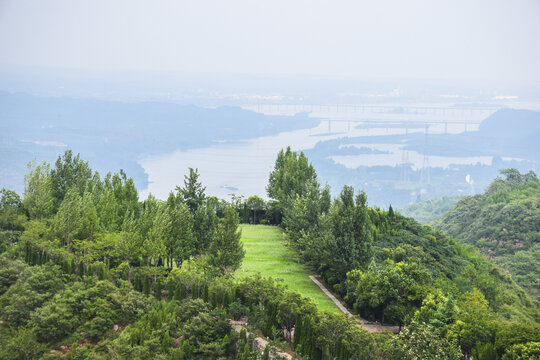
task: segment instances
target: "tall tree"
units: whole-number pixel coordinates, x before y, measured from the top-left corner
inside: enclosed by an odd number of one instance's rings
[[[322,201],[318,182],[315,180],[310,180],[306,185],[306,190],[303,196],[296,195],[294,199],[291,199],[290,206],[284,209],[282,225],[286,228],[289,234],[290,238],[293,242],[298,242],[301,236],[312,231],[317,227],[319,217],[322,211]]]
[[[120,169],[120,173],[115,173],[110,181],[110,188],[114,194],[117,204],[118,216],[121,220],[127,211],[131,211],[137,216],[139,212],[138,193],[132,178],[128,178],[124,171]],[[109,173],[107,177],[110,177]]]
[[[122,221],[125,217],[128,212],[124,213],[124,217],[119,217],[118,204],[115,197],[113,192],[109,188],[105,188],[103,191],[101,196],[97,203],[96,209],[100,220],[101,229],[106,232],[113,232],[117,231],[121,229]]]
[[[54,198],[57,209],[71,187],[76,187],[80,195],[82,195],[86,187],[87,183],[92,176],[92,172],[87,162],[83,161],[78,153],[74,158],[72,150],[66,150],[63,155],[59,155],[54,167],[51,172],[52,185]]]
[[[163,204],[159,204],[156,210],[151,227],[148,233],[148,236],[145,240],[145,249],[147,249],[147,255],[153,259],[155,268],[157,268],[160,258],[166,255],[165,243],[167,242],[167,237],[170,236],[170,224],[168,215]],[[155,283],[157,271],[154,275],[154,281]]]
[[[121,258],[129,262],[130,264],[136,262],[141,252],[142,246],[142,239],[137,229],[137,224],[135,218],[131,212],[126,212],[123,223],[119,238],[115,244],[116,251]]]
[[[152,248],[153,243],[149,239],[151,230],[158,210],[159,204],[158,200],[151,194],[149,194],[148,198],[143,202],[141,215],[138,219],[137,229],[140,237],[141,237],[143,246],[142,245],[141,254],[148,266],[154,252],[153,246]]]
[[[198,169],[189,168],[189,175],[185,175],[184,185],[183,189],[178,186],[177,185],[176,189],[179,195],[187,205],[191,213],[195,212],[199,206],[201,206],[206,196],[204,192],[206,188],[202,186],[202,183],[198,181],[199,177]]]
[[[167,250],[170,257],[175,260],[178,267],[186,260],[188,260],[195,252],[195,240],[193,234],[193,217],[186,204],[181,203],[175,208],[169,209],[171,220],[170,240],[167,244]]]
[[[92,194],[86,190],[81,200],[81,226],[78,234],[80,239],[88,239],[93,237],[99,230],[99,220],[96,208],[93,203]]]
[[[243,258],[245,254],[242,243],[240,242],[241,234],[238,228],[239,221],[237,212],[231,207],[227,207],[225,210],[225,214],[224,218],[220,219],[216,230],[216,234],[209,250],[209,260],[210,264],[217,268],[219,268],[222,274],[230,274],[240,267]]]
[[[214,237],[218,220],[216,215],[214,209],[207,205],[203,205],[198,208],[193,217],[193,232],[195,243],[195,253],[202,253],[206,251],[209,247]]]
[[[277,210],[283,213],[283,209],[287,207],[290,199],[294,199],[297,196],[303,196],[306,191],[306,184],[311,180],[316,180],[317,176],[314,168],[308,161],[307,157],[301,152],[300,154],[291,151],[289,146],[285,151],[281,150],[278,154],[273,171],[270,173],[269,180],[266,190],[269,197],[277,202],[276,204]]]
[[[54,227],[59,235],[63,245],[67,246],[69,248],[73,240],[80,231],[82,224],[82,200],[76,187],[73,187],[68,190],[64,198],[54,219]]]
[[[28,164],[27,174],[25,176],[25,187],[23,205],[27,210],[31,218],[37,219],[41,219],[52,215],[54,208],[54,201],[52,184],[52,180],[50,175],[49,164],[45,162],[37,166],[34,161]]]
[[[332,240],[329,244],[328,253],[334,260],[332,277],[339,282],[345,279],[347,272],[362,266],[366,266],[371,256],[371,245],[373,240],[373,236],[371,230],[371,225],[366,204],[367,198],[364,192],[360,192],[356,198],[356,204],[354,198],[354,189],[349,186],[344,186],[339,198],[335,200],[330,209],[329,214],[329,224],[331,228]]]

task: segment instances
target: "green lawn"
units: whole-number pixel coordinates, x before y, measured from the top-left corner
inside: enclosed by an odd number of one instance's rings
[[[242,231],[242,241],[246,254],[242,266],[237,272],[237,277],[246,276],[258,273],[265,277],[269,276],[278,279],[283,279],[288,288],[292,290],[296,290],[304,296],[313,299],[318,306],[320,310],[336,313],[341,313],[335,304],[307,277],[310,273],[306,266],[297,261],[297,256],[293,248],[288,247],[284,239],[284,235],[278,227],[261,225],[243,225],[239,225]]]

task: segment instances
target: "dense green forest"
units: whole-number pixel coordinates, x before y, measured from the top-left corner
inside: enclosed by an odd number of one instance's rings
[[[523,287],[533,296],[538,299],[540,294],[540,183],[534,171],[522,175],[516,169],[507,169],[500,172],[502,176],[495,179],[483,194],[463,198],[434,225],[461,242],[478,247],[485,256],[492,259],[503,267],[510,271],[515,281]]]
[[[141,203],[133,180],[122,171],[102,177],[77,155],[68,150],[53,164],[29,164],[23,197],[3,188],[0,203],[0,359],[260,359],[277,358],[286,354],[305,359],[459,359],[471,356],[476,359],[526,359],[540,356],[540,306],[513,281],[509,273],[471,246],[464,245],[393,211],[369,207],[365,194],[345,185],[337,199],[331,199],[329,186],[321,187],[314,169],[305,156],[288,150],[279,153],[267,187],[269,202],[258,197],[236,198],[229,202],[206,195],[197,170],[191,169],[182,186],[177,186],[165,202],[150,196]],[[260,275],[235,279],[234,274],[244,255],[238,228],[239,222],[277,224],[288,231],[289,241],[307,263],[362,317],[404,327],[399,334],[366,332],[353,318],[320,312],[313,301],[287,289],[281,282]],[[255,338],[270,340],[266,347],[260,348]],[[232,322],[242,319],[240,328],[233,328]]]

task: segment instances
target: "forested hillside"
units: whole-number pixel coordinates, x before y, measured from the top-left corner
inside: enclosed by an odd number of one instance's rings
[[[458,359],[469,356],[479,359],[523,359],[540,355],[540,308],[500,266],[486,259],[474,248],[451,240],[441,233],[392,211],[369,207],[364,193],[345,186],[338,198],[331,200],[329,187],[321,188],[314,169],[305,156],[288,150],[279,153],[268,183],[269,202],[256,197],[233,199],[232,203],[206,195],[197,170],[191,169],[183,184],[175,188],[165,202],[150,196],[141,203],[133,180],[122,171],[101,177],[84,160],[68,151],[52,166],[47,163],[29,165],[23,198],[11,190],[2,190],[0,207],[0,359],[268,359],[286,355],[306,359]],[[320,274],[354,311],[366,318],[404,327],[398,335],[366,332],[354,319],[319,311],[313,301],[262,274],[235,279],[234,275],[245,256],[238,227],[240,221],[275,223],[288,231],[290,243],[312,269]]]
[[[438,220],[460,200],[460,196],[442,196],[444,197],[433,199],[428,199],[413,203],[408,205],[398,210],[404,217],[411,217],[423,224],[428,224]]]
[[[494,261],[510,271],[515,281],[526,289],[532,295],[538,299],[540,291],[540,183],[535,173],[520,174],[515,168],[501,171],[502,176],[493,181],[484,194],[463,198],[435,224],[436,228],[440,229],[463,243],[471,244],[479,248],[484,256]]]
[[[432,337],[458,345],[464,354],[477,354],[498,345],[492,341],[507,326],[533,326],[537,331],[540,318],[539,303],[527,296],[506,271],[487,259],[474,247],[463,245],[447,237],[441,232],[395,213],[391,207],[387,211],[369,207],[364,192],[345,186],[337,199],[331,202],[328,187],[322,188],[312,167],[305,156],[287,150],[279,154],[269,180],[268,193],[275,201],[282,214],[282,225],[287,229],[291,241],[308,263],[312,265],[346,302],[365,318],[378,320],[384,323],[407,325],[409,330],[415,332],[413,337],[424,331],[433,331]],[[504,351],[499,347],[498,352],[502,356]]]

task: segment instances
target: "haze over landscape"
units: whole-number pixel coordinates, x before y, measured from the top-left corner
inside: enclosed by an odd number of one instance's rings
[[[151,354],[177,359],[220,358],[243,359],[272,358],[365,359],[437,358],[516,359],[540,357],[540,188],[536,174],[540,165],[540,2],[531,0],[515,1],[303,1],[142,1],[0,0],[0,311],[0,349],[0,358],[23,358],[27,348],[35,358],[151,358]],[[21,313],[14,302],[38,278],[60,277]],[[70,293],[93,302],[91,292],[116,294],[94,313],[73,305]],[[339,303],[348,315],[339,334],[328,334],[324,324],[338,324]],[[272,281],[260,280],[255,273],[276,278],[306,298],[301,300]],[[369,332],[384,329],[400,334],[378,337],[355,331],[362,327]],[[431,346],[412,343],[416,333],[433,340]],[[161,327],[153,325],[165,313],[178,314]],[[250,294],[251,287],[268,290],[268,299]],[[62,306],[67,309],[66,322],[54,318]],[[273,341],[257,347],[260,332]],[[151,326],[157,333],[142,335]],[[84,310],[86,318],[72,315]]]

